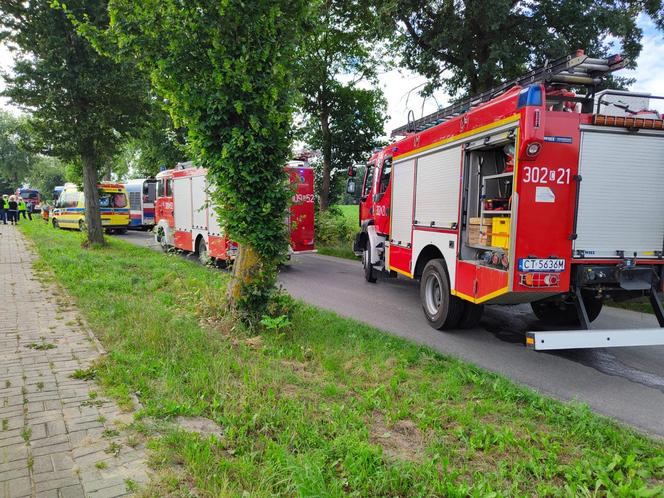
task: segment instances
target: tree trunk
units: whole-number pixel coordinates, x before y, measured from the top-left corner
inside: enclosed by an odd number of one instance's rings
[[[250,247],[246,245],[240,245],[237,256],[233,264],[232,278],[229,284],[229,296],[232,306],[242,296],[242,288],[244,285],[252,282],[255,276],[255,271],[260,267],[260,257],[258,253]]]
[[[276,280],[276,268],[270,268],[256,250],[246,245],[240,245],[237,256],[233,264],[232,278],[229,283],[227,294],[228,308],[243,322],[250,325],[255,325],[263,316]]]
[[[91,153],[86,153],[82,155],[83,171],[83,184],[85,204],[85,222],[87,230],[88,244],[103,244],[105,243],[99,205],[99,195],[97,187],[97,164],[95,155]]]
[[[331,179],[331,163],[332,147],[331,134],[329,122],[329,116],[328,112],[324,110],[321,114],[321,129],[323,145],[323,149],[322,153],[323,157],[323,161],[322,182],[320,194],[320,210],[323,211],[327,210],[329,206],[329,202]]]

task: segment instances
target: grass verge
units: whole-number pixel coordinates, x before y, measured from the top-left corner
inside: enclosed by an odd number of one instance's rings
[[[317,251],[319,254],[337,257],[345,259],[358,260],[358,257],[354,253],[350,247],[344,246],[340,246],[336,245],[334,246],[322,246],[318,247]]]
[[[359,206],[355,205],[337,205],[331,207],[326,213],[317,212],[316,223],[316,241],[318,252],[321,254],[355,260],[359,259],[355,255],[352,249],[354,237],[358,230],[358,212]]]
[[[35,269],[51,271],[67,290],[109,352],[95,368],[96,377],[106,391],[123,402],[136,393],[144,406],[139,415],[144,433],[150,438],[151,462],[160,475],[147,494],[188,496],[193,487],[202,496],[512,496],[516,495],[543,496],[656,496],[664,492],[664,445],[592,414],[586,407],[559,403],[512,384],[507,380],[326,311],[299,304],[288,327],[254,336],[224,319],[218,306],[227,278],[224,273],[112,239],[108,248],[83,250],[79,234],[57,230],[35,223],[20,225],[41,256]],[[177,416],[203,416],[220,425],[222,436],[202,436],[171,428],[149,429]]]
[[[649,298],[645,297],[641,297],[633,300],[627,301],[618,302],[610,301],[607,304],[612,307],[624,309],[643,313],[654,314],[654,311],[650,302]],[[662,295],[660,292],[659,297],[661,301]]]

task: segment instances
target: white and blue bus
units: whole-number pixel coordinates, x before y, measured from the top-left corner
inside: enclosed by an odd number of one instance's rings
[[[130,229],[147,230],[151,229],[155,223],[155,202],[157,194],[157,180],[153,178],[147,179],[136,179],[125,182],[125,186],[129,197],[130,211]]]

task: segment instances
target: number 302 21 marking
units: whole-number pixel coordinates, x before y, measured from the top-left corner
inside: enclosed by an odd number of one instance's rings
[[[553,169],[546,167],[533,167],[527,166],[523,168],[524,174],[523,183],[550,184],[557,184],[566,185],[570,183],[571,177],[571,168],[561,168]]]

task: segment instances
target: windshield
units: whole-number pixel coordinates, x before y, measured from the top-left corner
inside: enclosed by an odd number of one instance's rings
[[[39,194],[38,191],[30,190],[24,190],[20,192],[20,196],[24,199],[37,199]]]
[[[100,192],[99,197],[100,208],[123,208],[127,207],[127,199],[125,193],[112,193]]]

